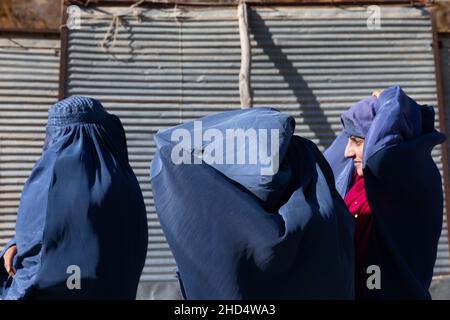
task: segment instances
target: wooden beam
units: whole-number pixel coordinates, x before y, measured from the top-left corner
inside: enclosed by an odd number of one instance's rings
[[[438,1],[434,7],[435,12],[436,24],[437,32],[442,33],[450,33],[450,2]]]
[[[325,5],[393,5],[399,5],[420,6],[431,5],[435,0],[245,0],[246,3],[251,4],[289,4],[312,5],[322,4]]]
[[[70,1],[61,0],[61,34],[60,39],[61,41],[60,50],[59,81],[58,99],[61,100],[65,98],[67,93],[66,86],[67,86],[68,62],[67,64],[68,50],[68,28],[66,24],[68,19],[67,8],[70,4]]]
[[[448,132],[445,123],[446,116],[445,114],[444,97],[441,71],[440,64],[440,53],[437,24],[437,8],[431,8],[432,36],[432,44],[434,56],[435,72],[435,76],[437,96],[439,120],[439,131],[445,134]],[[448,166],[448,139],[441,145],[441,159],[443,168],[444,194],[444,198],[447,222],[447,231],[450,232],[450,174]]]
[[[238,6],[238,17],[240,38],[241,52],[241,65],[239,77],[239,88],[240,96],[241,108],[252,108],[252,102],[250,88],[250,79],[251,57],[251,51],[248,32],[248,18],[247,5],[242,1]]]
[[[60,33],[60,29],[40,29],[20,28],[0,28],[0,33],[1,35],[22,36],[39,36],[51,38],[59,38]]]
[[[307,6],[316,5],[330,6],[337,5],[390,5],[413,6],[428,6],[433,4],[435,0],[145,0],[142,6],[163,5],[171,5],[176,4],[183,5],[206,6],[234,6],[242,2],[253,5],[303,5]],[[136,0],[67,0],[74,4],[81,5],[124,6],[128,6],[136,2]]]

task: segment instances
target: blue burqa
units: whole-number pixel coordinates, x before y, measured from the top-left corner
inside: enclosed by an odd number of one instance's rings
[[[349,134],[365,138],[363,153],[363,166],[364,184],[368,201],[372,212],[373,221],[364,270],[371,265],[379,266],[381,289],[374,288],[375,278],[368,279],[374,272],[372,267],[367,275],[369,286],[364,285],[361,299],[429,299],[430,295],[428,291],[432,278],[442,224],[443,212],[443,198],[441,176],[431,156],[432,148],[445,141],[445,136],[434,129],[434,111],[431,106],[418,104],[404,93],[399,86],[393,86],[383,91],[378,98],[374,97],[363,100],[342,115],[344,130],[325,153],[334,173],[338,192],[344,197],[348,190],[355,169],[351,159],[344,159],[344,152]]]
[[[176,261],[185,298],[190,299],[354,299],[354,280],[353,223],[344,203],[335,188],[332,171],[317,147],[309,140],[293,135],[295,123],[293,118],[270,108],[254,108],[220,113],[158,132],[155,137],[157,151],[151,166],[151,181],[156,209],[164,232]],[[268,162],[260,154],[279,157],[279,170],[275,164],[272,172],[266,172]],[[227,130],[246,132],[244,144],[227,137]],[[260,155],[256,162],[250,157]],[[256,136],[258,140],[250,140]]]
[[[15,277],[7,277],[2,262],[0,279],[3,299],[135,299],[138,282],[144,265],[147,247],[147,223],[145,206],[138,182],[129,164],[125,134],[120,121],[117,117],[106,112],[98,101],[83,97],[71,97],[55,104],[49,111],[46,139],[42,155],[35,165],[23,189],[17,217],[15,237],[2,252],[12,245],[17,245],[17,254],[14,259]]]

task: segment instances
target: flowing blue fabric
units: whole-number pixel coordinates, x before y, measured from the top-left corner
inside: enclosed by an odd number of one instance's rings
[[[354,276],[353,223],[344,203],[335,189],[331,169],[317,147],[309,140],[293,135],[295,124],[294,119],[271,108],[255,108],[220,113],[201,118],[201,127],[191,122],[158,132],[155,136],[157,151],[151,166],[151,181],[156,210],[166,237],[176,261],[185,298],[190,299],[354,299]],[[279,157],[279,168],[270,174],[262,173],[265,163],[237,163],[238,156],[259,154],[260,150],[255,143],[236,144],[227,148],[230,142],[226,137],[227,130],[257,130],[259,140],[264,134],[260,132],[280,132],[277,138],[258,145],[269,150],[277,143],[279,148],[274,149]],[[189,161],[180,163],[172,156],[180,152],[181,135],[177,135],[181,130],[188,133],[183,137],[192,141],[183,149]],[[225,160],[228,156],[237,161],[221,163],[207,158],[211,153]],[[194,140],[203,134],[204,138],[197,145]],[[205,138],[209,132],[215,133],[214,137]]]
[[[354,169],[352,159],[344,159],[344,152],[349,135],[355,134],[352,125],[349,129],[346,124],[351,123],[358,127],[370,127],[365,135],[363,155],[363,170],[366,195],[373,214],[373,222],[366,262],[366,266],[375,265],[379,267],[381,272],[381,289],[368,289],[365,285],[362,297],[366,299],[430,299],[428,289],[431,282],[437,253],[437,248],[442,226],[443,210],[443,194],[440,174],[431,156],[432,147],[445,142],[445,136],[434,129],[434,111],[432,107],[418,104],[404,93],[399,86],[393,86],[383,91],[378,98],[369,98],[376,103],[358,103],[359,107],[366,109],[356,112],[354,107],[343,115],[344,130],[324,153],[335,175],[337,189],[343,198],[347,192]],[[362,124],[358,115],[363,115]]]
[[[135,299],[139,279],[144,266],[147,248],[147,223],[145,206],[138,182],[129,164],[125,134],[120,121],[117,117],[106,112],[98,101],[83,97],[71,97],[56,103],[49,111],[46,138],[42,155],[35,165],[23,189],[16,224],[16,235],[1,253],[14,244],[18,247],[14,261],[16,276],[8,278],[2,265],[1,286],[3,299]],[[81,289],[72,288],[70,277],[79,271]]]

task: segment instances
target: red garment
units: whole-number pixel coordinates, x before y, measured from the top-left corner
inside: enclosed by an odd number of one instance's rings
[[[350,212],[354,218],[355,224],[355,232],[354,236],[355,248],[355,290],[356,298],[359,298],[366,279],[366,270],[364,270],[365,264],[365,259],[368,248],[368,244],[370,236],[372,224],[372,217],[371,212],[364,187],[364,178],[359,176],[355,173],[352,179],[351,186],[349,190],[345,196],[344,200]]]

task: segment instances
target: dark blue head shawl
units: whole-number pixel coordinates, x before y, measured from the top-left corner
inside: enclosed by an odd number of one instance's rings
[[[329,166],[317,147],[310,141],[293,135],[295,124],[293,118],[270,108],[257,108],[220,113],[201,118],[202,131],[191,122],[157,133],[155,137],[157,150],[151,169],[151,180],[156,209],[164,232],[176,260],[185,297],[189,299],[352,299],[354,295],[353,263],[353,224],[344,203],[335,189],[333,176]],[[206,134],[211,129],[225,137],[227,129],[279,130],[279,170],[274,174],[261,173],[262,164],[221,164],[204,159],[213,140],[225,149],[229,142],[217,135],[213,138],[203,139],[200,145],[185,148],[191,163],[196,159],[200,164],[175,164],[170,156],[178,143],[171,138],[178,129],[186,130],[190,139],[197,134]],[[243,147],[229,147],[227,155],[234,157],[243,153],[257,155],[259,151],[254,144],[248,143]],[[198,161],[202,153],[204,162]],[[216,150],[221,158],[224,153]],[[262,144],[270,150],[271,145]]]
[[[352,160],[344,158],[344,152],[349,133],[353,131],[352,126],[347,127],[347,123],[353,123],[357,127],[369,127],[365,136],[363,156],[363,169],[366,193],[373,215],[373,224],[366,265],[378,265],[381,271],[381,290],[369,290],[365,287],[362,297],[376,299],[430,299],[428,290],[432,277],[442,225],[443,209],[443,200],[441,176],[431,156],[432,148],[445,140],[445,136],[434,129],[434,111],[432,107],[418,104],[404,93],[399,86],[393,86],[383,91],[378,98],[371,98],[370,108],[363,104],[373,115],[371,122],[364,109],[357,113],[354,106],[342,116],[353,121],[343,121],[344,130],[325,153],[334,173],[338,191],[344,197],[348,190],[350,180],[354,171]],[[366,115],[362,121],[358,118],[360,114]]]
[[[16,235],[5,249],[13,244],[17,245],[17,254],[14,260],[16,276],[7,280],[2,267],[2,295],[4,299],[34,298],[39,299],[134,299],[145,259],[147,246],[147,227],[146,212],[140,188],[128,161],[125,134],[119,118],[106,112],[98,101],[83,97],[71,97],[55,104],[49,111],[46,139],[42,156],[36,163],[22,193],[16,224]],[[81,278],[81,289],[68,289],[66,281],[73,272],[72,265],[79,267]]]

